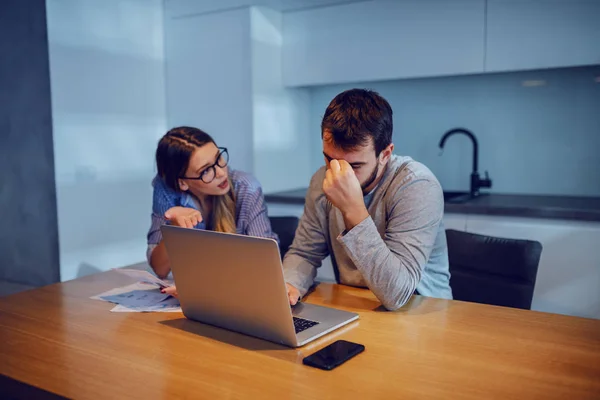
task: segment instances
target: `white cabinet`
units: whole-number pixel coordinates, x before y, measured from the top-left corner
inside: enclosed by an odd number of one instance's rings
[[[451,229],[461,231],[467,231],[467,221],[468,215],[464,214],[445,213],[443,218],[444,224],[444,229]]]
[[[284,13],[283,54],[283,78],[285,86],[305,86],[413,78],[566,67],[600,64],[600,0],[378,0],[357,2]]]
[[[543,245],[534,294],[532,308],[534,310],[600,319],[600,252],[600,223],[570,221],[470,215],[466,226],[469,232],[507,238],[537,240]]]
[[[486,53],[485,72],[525,70],[600,64],[600,1],[596,0],[487,0],[486,43]]]
[[[379,0],[345,4],[333,7],[323,7],[284,14],[283,76],[286,86],[296,86],[369,81],[419,77],[479,73],[483,72],[485,4],[484,0],[410,0]]]

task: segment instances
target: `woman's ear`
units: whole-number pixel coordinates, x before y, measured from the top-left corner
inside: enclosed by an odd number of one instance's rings
[[[189,187],[185,181],[181,179],[179,179],[178,182],[179,187],[181,191],[186,191],[190,188]]]

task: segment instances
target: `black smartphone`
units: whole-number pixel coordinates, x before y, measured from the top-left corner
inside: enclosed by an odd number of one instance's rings
[[[357,355],[365,350],[365,346],[363,345],[343,340],[339,340],[334,342],[320,350],[304,358],[303,363],[307,365],[325,370],[331,370],[353,357]]]

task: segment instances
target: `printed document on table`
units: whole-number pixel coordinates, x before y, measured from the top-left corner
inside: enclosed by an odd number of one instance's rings
[[[149,306],[133,307],[120,304],[111,309],[111,312],[181,312],[181,308],[178,299],[171,297],[157,304]]]
[[[124,269],[121,268],[117,269],[113,269],[113,270],[131,277],[144,282],[153,283],[159,286],[164,288],[170,286],[172,283],[160,279],[154,275],[147,271],[142,270],[130,269]]]
[[[165,293],[161,293],[157,288],[153,290],[134,290],[118,294],[100,296],[101,299],[106,301],[130,307],[146,307],[155,305],[167,299],[170,295]]]
[[[137,290],[159,291],[160,290],[157,285],[143,282],[139,282],[131,284],[121,287],[114,288],[94,296],[89,297],[95,300],[109,301],[104,299],[101,297],[108,296],[117,295],[130,292]]]

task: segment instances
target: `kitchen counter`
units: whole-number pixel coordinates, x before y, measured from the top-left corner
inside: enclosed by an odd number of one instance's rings
[[[581,197],[559,196],[500,194],[484,194],[476,198],[460,203],[456,203],[451,200],[446,202],[445,213],[472,214],[553,219],[559,219],[583,221],[595,221],[600,222],[600,197]],[[307,188],[274,193],[265,195],[265,200],[270,203],[303,205]]]

